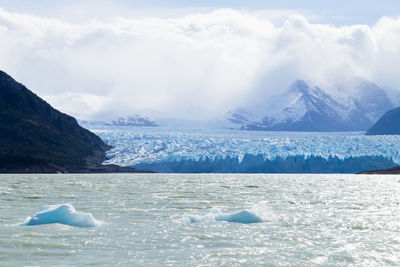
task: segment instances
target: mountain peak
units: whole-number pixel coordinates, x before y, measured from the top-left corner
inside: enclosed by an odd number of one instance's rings
[[[391,103],[384,90],[373,83],[362,79],[363,82],[357,83],[357,87],[351,83],[343,85],[343,88],[351,87],[357,94],[347,94],[348,100],[340,96],[331,95],[317,86],[311,86],[305,81],[301,79],[296,79],[285,92],[270,99],[265,106],[269,108],[261,119],[242,121],[242,129],[253,130],[301,131],[344,131],[365,130],[369,128],[375,120],[385,112],[392,107]],[[346,94],[349,90],[341,90]]]
[[[0,78],[7,77],[11,78],[12,77],[5,72],[1,70],[0,71]]]
[[[296,94],[300,93],[302,95],[298,96],[303,99],[304,97],[308,98],[311,97],[323,97],[327,96],[325,92],[323,91],[318,87],[311,87],[306,81],[299,79],[297,79],[291,84],[288,91]]]
[[[15,90],[13,89],[19,90],[24,88],[25,87],[16,81],[9,75],[5,72],[0,70],[0,89],[4,91]]]
[[[303,80],[299,79],[296,79],[290,86],[290,91],[306,92],[306,91],[310,90],[310,88],[308,84]]]

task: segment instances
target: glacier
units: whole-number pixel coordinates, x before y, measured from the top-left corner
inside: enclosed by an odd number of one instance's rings
[[[20,226],[30,226],[56,223],[79,227],[92,227],[100,225],[99,221],[95,219],[91,213],[77,212],[74,207],[70,204],[62,204],[58,205],[46,205],[41,207],[40,211],[35,214],[31,217],[26,218],[24,222]]]
[[[107,143],[113,147],[107,154],[106,164],[115,164],[134,167],[139,169],[160,172],[187,172],[256,173],[260,172],[279,173],[353,173],[365,170],[389,168],[400,164],[400,136],[395,135],[367,136],[362,132],[324,133],[247,131],[216,129],[182,129],[159,127],[115,127],[111,126],[91,129]]]

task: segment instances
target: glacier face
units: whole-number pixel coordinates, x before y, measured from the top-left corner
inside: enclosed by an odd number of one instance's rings
[[[400,136],[366,136],[363,132],[339,133],[276,132],[242,131],[238,130],[172,129],[161,127],[108,127],[90,129],[115,148],[108,152],[106,164],[111,163],[126,166],[132,166],[146,170],[165,172],[305,172],[353,172],[369,169],[380,168],[388,168],[400,163]],[[313,165],[319,167],[313,169]]]

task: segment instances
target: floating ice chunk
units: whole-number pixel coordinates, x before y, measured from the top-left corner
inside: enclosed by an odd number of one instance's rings
[[[192,223],[197,222],[210,222],[223,221],[241,223],[246,224],[263,222],[263,219],[258,215],[251,211],[246,209],[237,211],[232,213],[223,213],[218,209],[214,208],[207,214],[203,216],[193,215],[188,217],[190,222]]]
[[[20,225],[25,226],[29,226],[45,224],[58,223],[72,226],[83,227],[92,227],[100,225],[100,222],[95,219],[91,213],[77,212],[73,206],[69,204],[63,204],[59,205],[46,205],[41,208],[39,212],[28,218]]]

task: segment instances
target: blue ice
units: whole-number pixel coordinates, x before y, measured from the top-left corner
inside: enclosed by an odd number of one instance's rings
[[[190,222],[192,223],[199,222],[210,222],[223,221],[239,223],[247,224],[254,223],[259,223],[264,221],[260,216],[255,213],[251,211],[246,209],[237,211],[232,213],[223,213],[218,209],[213,209],[207,214],[202,216],[196,215],[192,215],[188,217]]]
[[[76,211],[74,207],[70,204],[61,204],[59,205],[46,205],[41,207],[40,211],[35,214],[31,217],[28,217],[22,225],[23,226],[31,226],[45,224],[58,223],[72,226],[81,227],[92,227],[100,225],[100,222],[95,219],[91,213],[87,213]]]
[[[201,173],[207,172],[224,173],[349,173],[355,173],[366,170],[391,168],[400,164],[400,135],[367,136],[361,132],[329,133],[266,132],[204,129],[199,130],[189,129],[172,129],[161,127],[138,127],[134,128],[118,127],[108,127],[94,131],[114,148],[107,152],[108,159],[105,163],[136,167],[138,169],[158,172]]]

